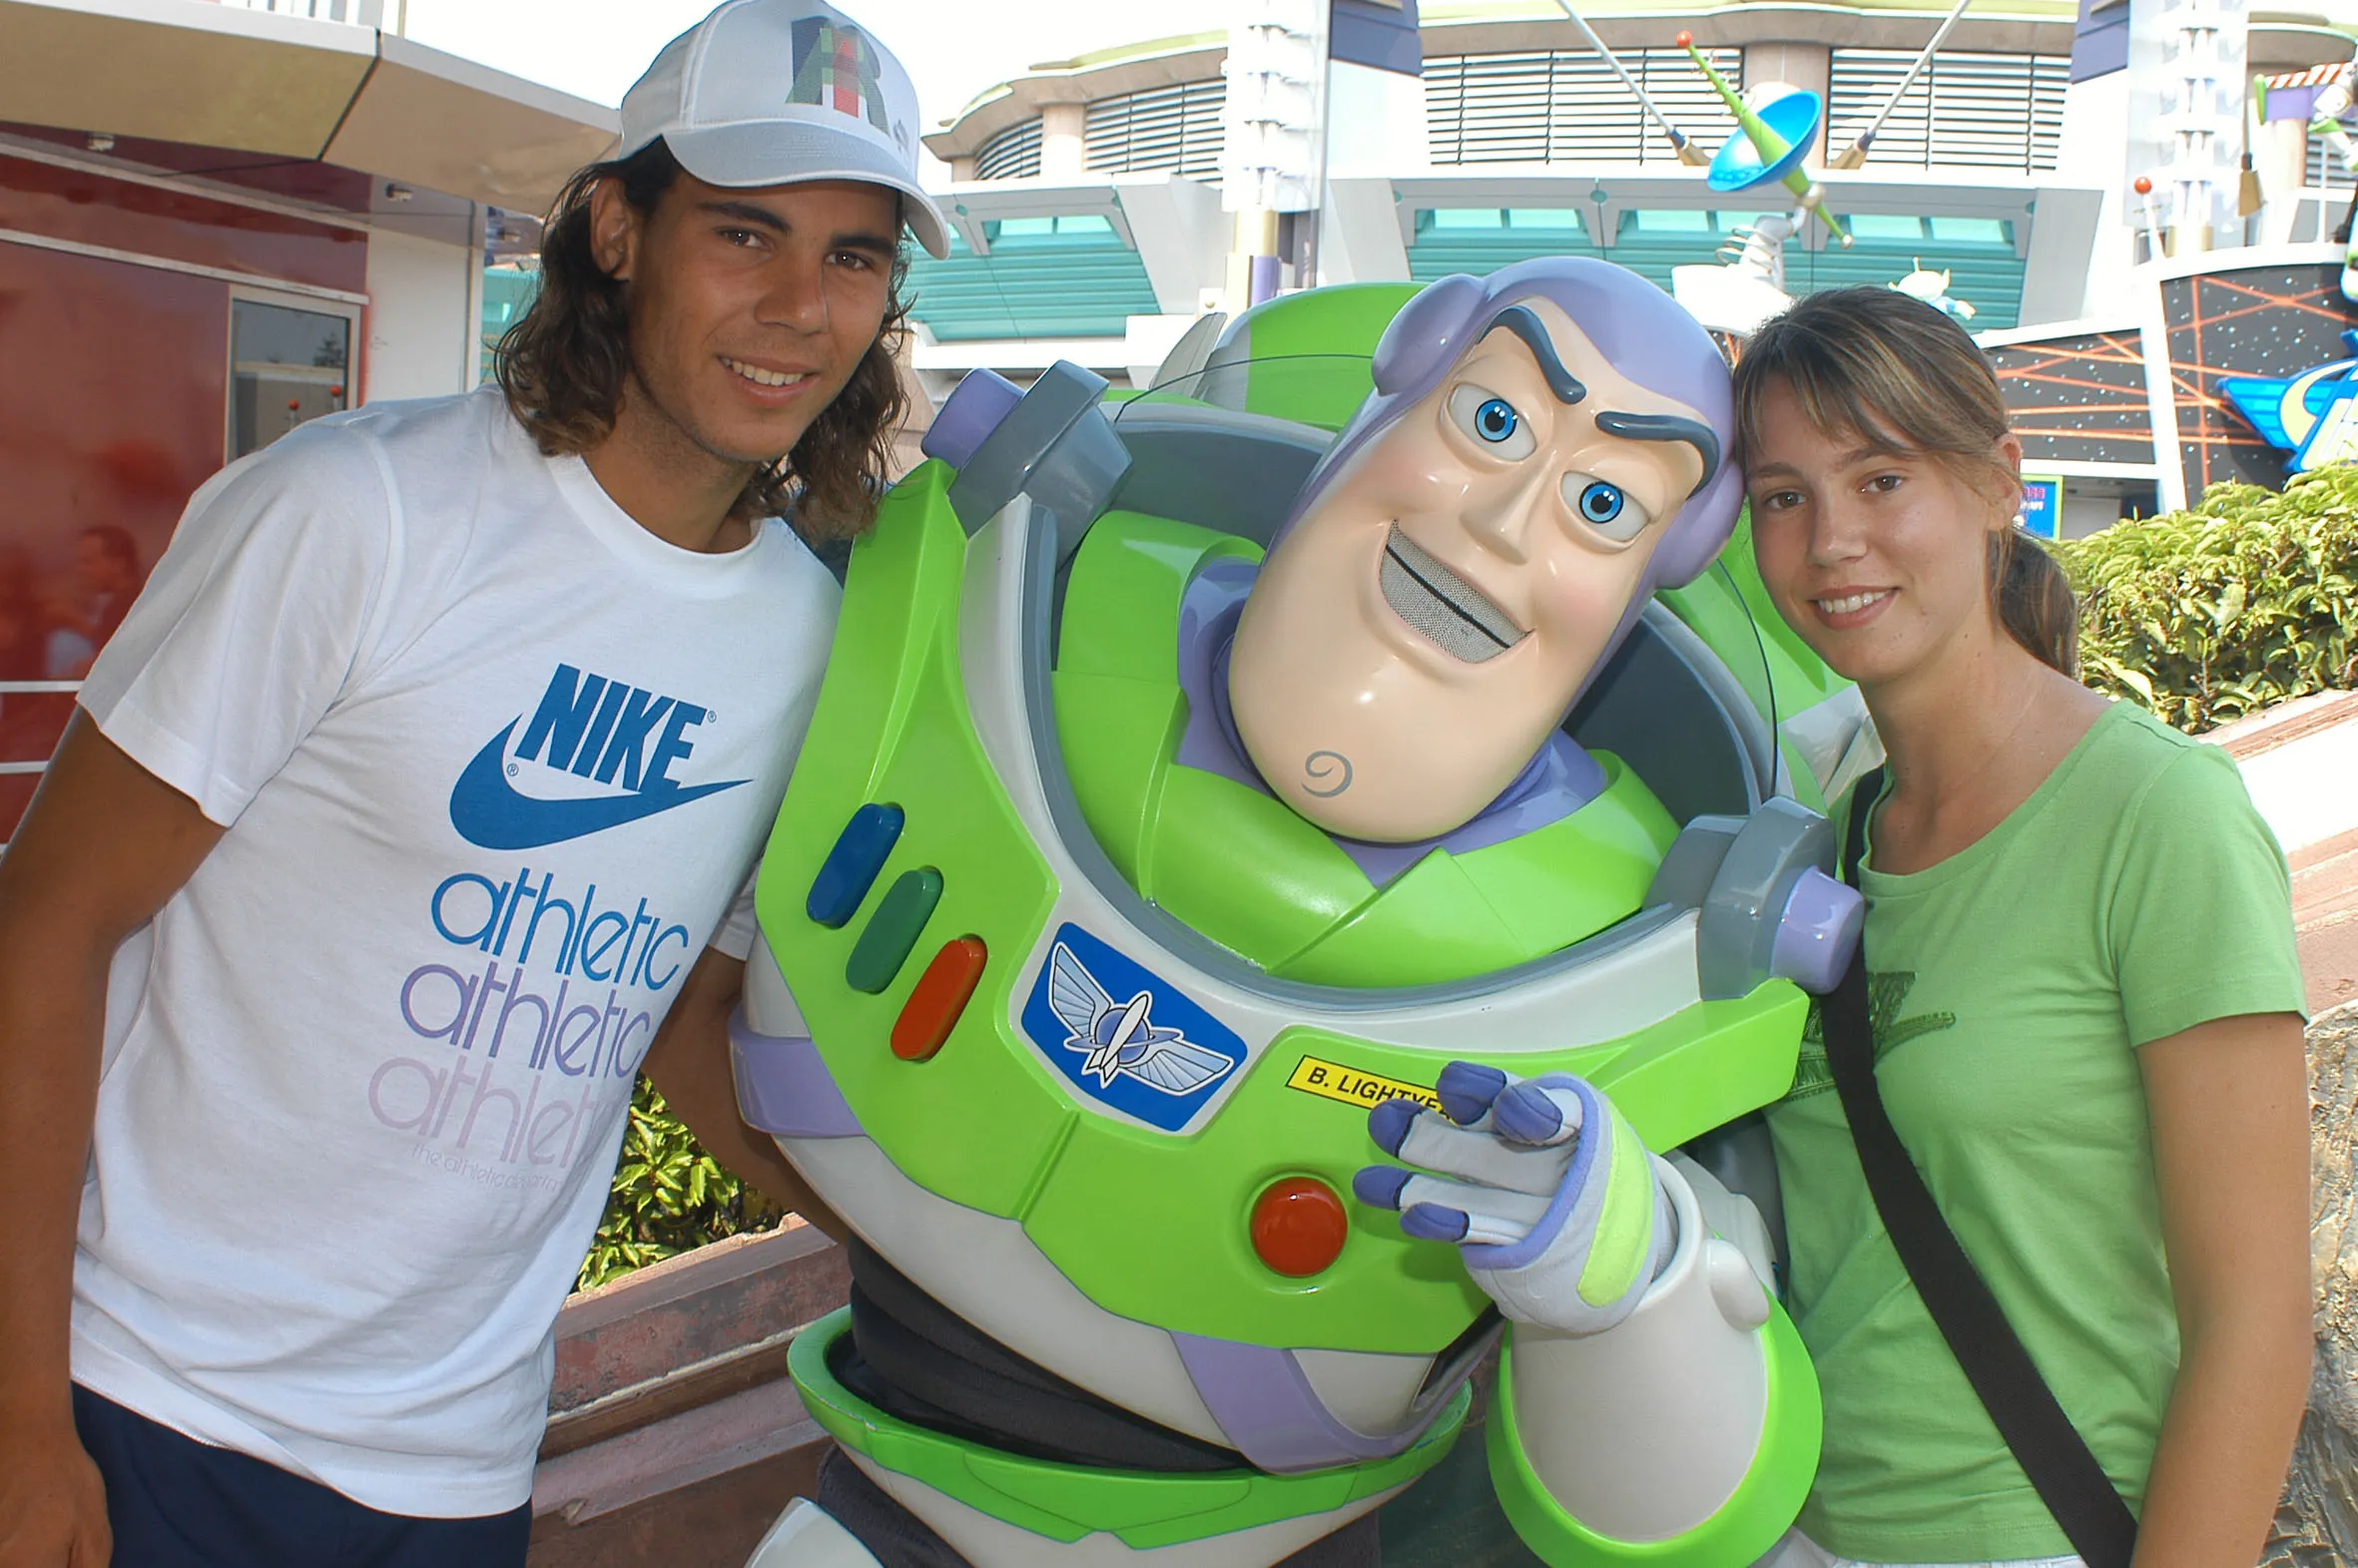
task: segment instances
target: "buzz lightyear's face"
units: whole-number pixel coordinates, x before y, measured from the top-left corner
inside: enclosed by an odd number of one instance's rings
[[[1244,609],[1231,654],[1230,698],[1237,729],[1259,773],[1282,799],[1332,833],[1374,841],[1405,842],[1441,835],[1475,816],[1527,766],[1617,638],[1672,518],[1718,466],[1719,440],[1698,411],[1622,376],[1553,300],[1528,297],[1503,309],[1433,389],[1357,455],[1272,549]]]

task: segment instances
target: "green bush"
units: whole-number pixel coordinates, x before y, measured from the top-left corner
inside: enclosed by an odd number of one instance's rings
[[[2358,684],[2358,466],[2337,465],[2294,478],[2281,494],[2247,484],[2211,486],[2194,510],[2120,524],[2056,551],[2082,599],[2081,674],[2092,686],[2138,701],[2174,727],[2196,733],[2295,696]]]
[[[724,1170],[700,1147],[646,1079],[638,1080],[609,1203],[577,1281],[576,1290],[590,1290],[637,1269],[731,1236],[773,1229],[781,1218],[776,1208]]]

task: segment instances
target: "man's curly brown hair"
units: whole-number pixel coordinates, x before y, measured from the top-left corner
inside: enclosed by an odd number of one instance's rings
[[[551,209],[540,256],[539,290],[525,314],[503,334],[496,348],[496,376],[511,408],[546,456],[586,452],[611,434],[629,371],[629,288],[598,265],[591,243],[590,197],[601,181],[618,181],[623,198],[642,216],[650,216],[683,169],[660,139],[627,159],[589,166],[571,178]],[[787,516],[813,545],[852,537],[868,527],[884,486],[892,432],[903,416],[905,399],[894,359],[904,333],[906,253],[896,248],[890,268],[888,302],[881,331],[843,389],[784,458],[757,469],[731,511],[746,520]]]

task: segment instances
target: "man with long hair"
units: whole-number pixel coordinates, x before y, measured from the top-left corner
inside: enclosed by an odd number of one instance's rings
[[[833,635],[838,589],[810,548],[866,526],[896,415],[902,227],[941,256],[945,230],[915,180],[916,107],[904,71],[871,36],[817,0],[732,0],[666,49],[625,100],[619,156],[570,182],[547,230],[540,297],[503,342],[498,388],[319,419],[210,480],[88,680],[71,730],[0,869],[0,1146],[11,1151],[15,1224],[0,1300],[0,1568],[213,1564],[520,1565],[558,1312],[604,1204],[636,1074],[644,1070],[715,1156],[786,1204],[819,1214],[776,1151],[738,1121],[724,1035],[752,932],[749,869],[776,813]]]

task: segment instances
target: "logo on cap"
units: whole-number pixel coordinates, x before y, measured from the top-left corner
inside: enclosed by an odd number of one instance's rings
[[[794,78],[788,103],[829,108],[865,120],[888,136],[892,134],[884,108],[878,51],[858,28],[838,25],[821,16],[798,19],[793,26]]]

